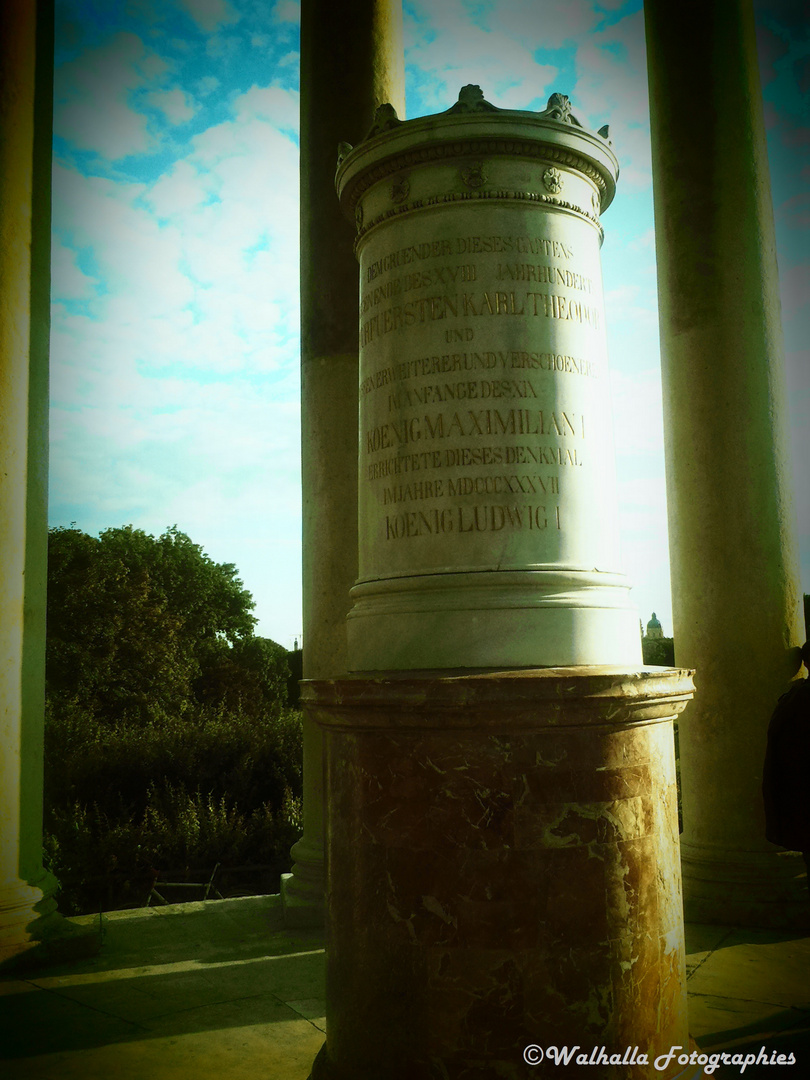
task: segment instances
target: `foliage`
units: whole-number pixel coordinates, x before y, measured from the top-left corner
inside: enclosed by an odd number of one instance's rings
[[[670,667],[674,666],[674,638],[651,638],[644,636],[642,640],[642,649],[643,661],[645,665]]]
[[[48,710],[45,749],[45,847],[50,867],[62,884],[61,910],[68,914],[104,906],[144,902],[150,873],[191,867],[210,871],[214,865],[277,864],[279,872],[289,868],[289,849],[301,832],[302,756],[300,714],[278,706],[261,721],[242,714],[203,713],[145,723],[109,724],[77,710],[59,715]]]
[[[156,538],[130,527],[106,530],[96,539],[74,528],[50,531],[45,742],[45,855],[63,888],[59,906],[65,914],[143,903],[157,872],[210,872],[216,863],[289,867],[289,849],[301,832],[302,742],[300,713],[288,708],[290,672],[286,650],[270,640],[253,636],[253,602],[230,564],[216,564],[175,527]]]
[[[101,718],[115,719],[127,716],[146,718],[166,712],[182,713],[194,699],[194,685],[221,656],[223,647],[238,646],[251,636],[255,620],[250,611],[255,605],[230,564],[216,564],[174,526],[157,538],[129,526],[106,530],[96,539],[75,528],[56,528],[49,532],[48,618],[46,683],[49,699],[79,705]]]

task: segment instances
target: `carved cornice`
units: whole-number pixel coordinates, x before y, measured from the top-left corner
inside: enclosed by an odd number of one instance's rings
[[[586,220],[596,228],[600,236],[600,241],[605,235],[599,217],[578,205],[551,195],[528,191],[480,189],[469,191],[438,194],[415,200],[392,207],[364,224],[362,214],[357,221],[358,229],[354,244],[355,253],[369,232],[385,222],[403,214],[456,202],[482,200],[532,202],[573,213]]]
[[[385,159],[382,163],[365,171],[350,184],[348,194],[350,206],[356,203],[370,187],[389,176],[430,162],[467,157],[502,156],[531,158],[539,161],[564,165],[585,175],[597,186],[601,195],[606,194],[606,185],[602,174],[584,157],[568,149],[545,143],[498,136],[485,136],[480,139],[460,141],[449,141],[416,148]]]

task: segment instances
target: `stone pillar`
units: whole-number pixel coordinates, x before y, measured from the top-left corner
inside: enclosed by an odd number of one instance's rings
[[[366,0],[346,6],[325,0],[303,0],[301,36],[301,321],[302,355],[303,612],[303,661],[305,678],[336,677],[347,671],[345,619],[357,573],[357,495],[356,491],[357,419],[357,269],[352,250],[353,231],[342,215],[334,197],[334,175],[338,143],[347,138],[358,141],[365,135],[381,102],[391,101],[404,112],[404,62],[401,0]],[[323,919],[323,791],[321,734],[304,713],[304,835],[292,850],[295,866],[282,880],[282,895],[288,923],[319,924]]]
[[[336,182],[345,211],[355,219],[360,267],[359,579],[349,620],[349,678],[304,682],[304,697],[325,734],[327,811],[327,1041],[313,1067],[312,1080],[461,1080],[467,1078],[569,1075],[550,1047],[578,1049],[611,1080],[647,1077],[660,1053],[688,1043],[672,720],[692,694],[689,672],[641,668],[638,623],[618,561],[613,455],[600,264],[601,214],[613,197],[618,166],[605,130],[590,133],[557,93],[542,114],[497,109],[470,85],[446,113],[403,122],[386,106],[363,144],[343,149]]]
[[[696,669],[697,699],[680,734],[684,832],[682,845],[686,919],[778,926],[807,920],[806,894],[797,878],[803,869],[800,858],[782,854],[765,841],[760,787],[768,721],[777,699],[800,669],[800,595],[787,450],[780,309],[772,209],[752,11],[749,0],[645,0],[649,76],[670,543],[676,662]]]
[[[42,866],[44,682],[47,558],[48,380],[50,280],[50,207],[53,16],[50,5],[11,0],[0,9],[0,825],[0,963],[20,962],[45,953],[52,958],[65,944],[88,943],[83,935],[75,936],[55,909],[56,880]]]
[[[683,1074],[683,1064],[657,1071],[652,1063],[672,1046],[687,1047],[686,995],[672,719],[692,696],[690,673],[666,669],[635,670],[595,667],[481,674],[401,673],[304,684],[304,693],[325,734],[330,812],[328,816],[327,1040],[313,1066],[312,1080],[413,1080],[579,1076],[576,1062],[555,1065],[548,1047],[577,1047],[589,1057],[605,1052],[593,1075],[614,1080]]]
[[[612,431],[600,259],[601,215],[613,198],[618,165],[606,132],[589,132],[574,115],[565,95],[553,94],[544,113],[497,109],[476,86],[467,86],[446,113],[401,123],[389,105],[382,109],[368,139],[342,158],[336,180],[345,212],[356,220],[361,286],[360,342],[359,577],[348,625],[351,670],[474,668],[641,662],[638,619],[620,568]]]

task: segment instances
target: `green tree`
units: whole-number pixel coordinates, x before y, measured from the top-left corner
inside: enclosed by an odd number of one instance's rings
[[[642,640],[642,650],[643,660],[646,665],[670,667],[674,666],[674,638],[649,638],[645,636]]]
[[[271,891],[278,890],[277,874],[289,868],[289,849],[301,831],[302,737],[300,714],[287,707],[290,673],[286,650],[268,639],[254,636],[253,602],[232,564],[217,564],[175,526],[157,538],[130,527],[109,529],[94,538],[73,527],[50,531],[46,692],[44,843],[46,858],[62,884],[62,910],[78,912],[143,902],[155,871],[209,872],[214,865],[274,867]]]
[[[270,639],[255,636],[238,640],[230,647],[222,640],[208,650],[207,659],[194,686],[195,694],[200,703],[214,709],[240,713],[247,716],[259,717],[265,715],[279,702],[286,703],[290,673],[287,650]]]
[[[57,528],[50,530],[46,686],[50,704],[72,705],[109,721],[181,714],[196,700],[195,688],[210,667],[220,662],[225,651],[244,648],[257,621],[251,613],[254,603],[232,564],[217,564],[176,527],[169,528],[158,538],[130,526],[105,530],[96,539],[75,528]]]

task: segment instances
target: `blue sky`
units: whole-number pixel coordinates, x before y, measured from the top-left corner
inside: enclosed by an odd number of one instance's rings
[[[57,5],[54,139],[50,523],[75,524],[89,533],[128,523],[156,534],[175,523],[216,560],[235,563],[257,603],[258,631],[289,647],[301,633],[297,127],[299,6],[292,0],[58,0]],[[616,200],[605,216],[604,268],[624,561],[645,623],[653,609],[671,633],[650,154],[642,10],[639,0],[433,0],[405,3],[408,117],[445,110],[465,83],[477,83],[499,107],[542,109],[552,91],[568,94],[578,115],[595,129],[608,122],[622,169]],[[780,269],[794,472],[810,460],[810,33],[802,0],[771,0],[756,7]],[[799,482],[796,489],[804,588],[810,593],[810,484]],[[684,87],[684,108],[698,108],[699,88]]]

